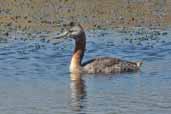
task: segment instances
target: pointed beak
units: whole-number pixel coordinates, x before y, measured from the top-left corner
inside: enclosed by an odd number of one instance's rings
[[[66,37],[69,35],[69,32],[65,30],[65,31],[54,38],[54,39],[58,39]]]

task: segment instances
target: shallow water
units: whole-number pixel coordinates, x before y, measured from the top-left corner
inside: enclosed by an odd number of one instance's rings
[[[21,40],[24,36],[20,34],[15,35],[17,40],[1,41],[0,46],[0,113],[5,114],[73,114],[141,114],[170,114],[171,110],[171,55],[171,32],[160,32],[151,31],[143,32],[139,31],[129,32],[122,32],[110,30],[94,30],[90,31],[87,31],[87,48],[84,60],[85,61],[97,56],[114,56],[128,60],[143,60],[144,62],[140,72],[108,75],[85,75],[75,81],[70,80],[75,76],[69,74],[68,69],[73,47],[73,41],[69,40],[69,39],[59,43],[54,44],[41,39],[33,40]],[[44,38],[49,33],[41,33],[31,36],[34,37],[39,37],[40,34],[45,34]]]

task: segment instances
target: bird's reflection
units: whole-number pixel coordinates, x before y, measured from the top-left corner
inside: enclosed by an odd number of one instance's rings
[[[72,73],[70,76],[71,78],[71,82],[70,86],[71,92],[71,106],[73,111],[77,111],[79,112],[83,111],[84,107],[85,109],[86,103],[85,105],[86,101],[86,88],[85,83],[81,76],[82,75],[78,73],[74,74],[76,73]]]

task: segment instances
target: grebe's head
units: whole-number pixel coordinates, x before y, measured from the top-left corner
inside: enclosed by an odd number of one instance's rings
[[[64,25],[64,32],[58,36],[57,37],[57,38],[62,37],[69,37],[75,39],[77,39],[81,37],[81,36],[84,32],[84,31],[81,25],[73,22],[69,22],[71,23]]]

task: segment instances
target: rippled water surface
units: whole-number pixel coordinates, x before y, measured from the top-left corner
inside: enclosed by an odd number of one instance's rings
[[[107,75],[85,75],[75,81],[71,81],[71,77],[75,76],[69,74],[68,69],[70,60],[74,46],[74,42],[69,39],[55,44],[42,39],[32,40],[21,40],[23,36],[19,34],[15,36],[20,38],[14,40],[4,41],[0,41],[0,111],[1,114],[78,114],[154,114],[171,114],[171,32],[160,31],[138,32],[140,31],[130,32],[121,32],[110,30],[97,30],[93,31],[87,31],[87,48],[84,60],[85,61],[97,56],[113,56],[128,60],[143,60],[144,63],[140,72],[136,73],[130,73]],[[33,37],[38,37],[41,35],[45,34],[44,39],[47,33],[40,33],[32,36]]]

